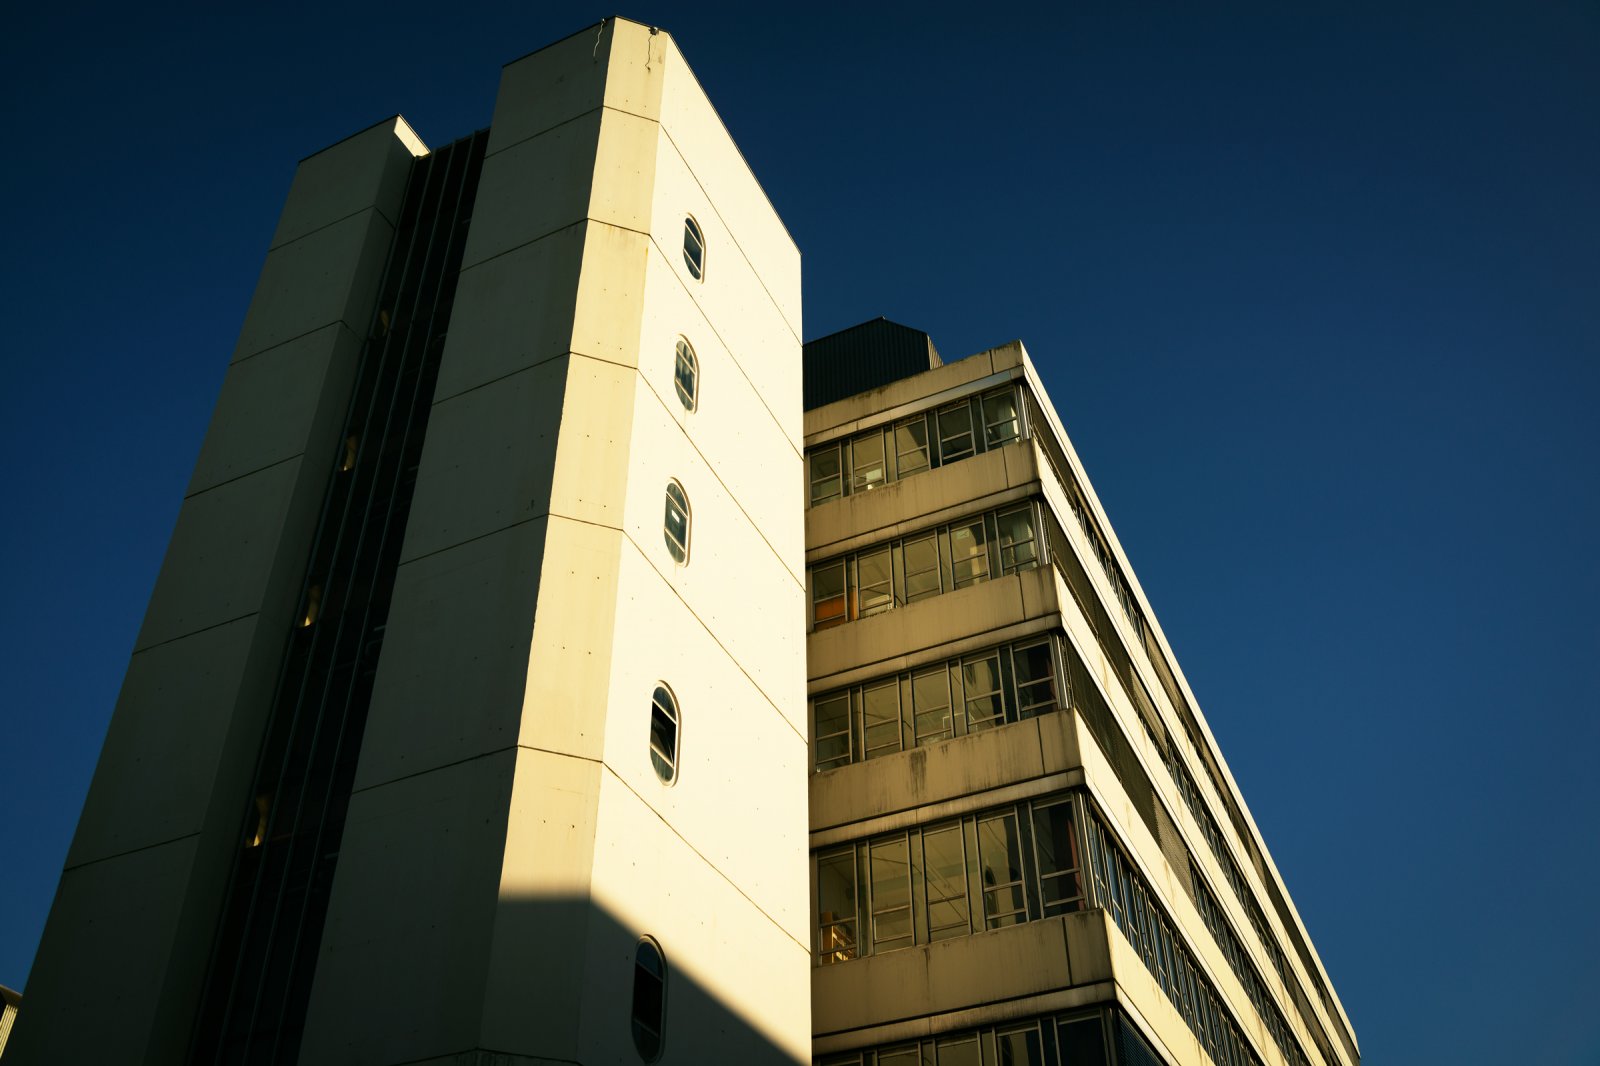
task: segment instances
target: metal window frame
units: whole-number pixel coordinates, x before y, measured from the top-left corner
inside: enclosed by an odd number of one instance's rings
[[[691,528],[692,514],[686,491],[676,479],[670,479],[665,490],[666,510],[663,526],[663,531],[669,552],[679,565],[689,565],[689,547],[692,533]],[[673,534],[671,519],[675,508],[681,516],[683,531],[681,540]]]
[[[692,413],[697,410],[699,373],[698,359],[693,347],[686,337],[679,336],[675,346],[674,379],[675,391],[686,410]],[[686,369],[689,382],[688,388],[684,383]]]
[[[686,265],[693,279],[697,281],[704,281],[708,256],[704,231],[692,214],[686,213],[684,220],[685,225],[684,246],[683,252]],[[694,246],[691,254],[691,239]]]

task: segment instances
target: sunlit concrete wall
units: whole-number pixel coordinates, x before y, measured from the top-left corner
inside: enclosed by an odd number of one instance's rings
[[[296,173],[146,613],[35,961],[6,1062],[26,1064],[176,1062],[184,1055],[262,733],[348,398],[410,165],[426,148],[403,121],[393,118],[306,159]]]
[[[801,1061],[810,1054],[802,557],[799,254],[668,34],[611,19],[505,67],[427,437],[310,1008],[301,1061],[387,1063],[445,1060],[471,1051],[589,1063],[637,1060],[629,1032],[635,944],[646,934],[660,942],[669,970],[664,1062]],[[649,744],[651,693],[665,681],[682,713],[678,779],[665,786],[651,767]],[[684,487],[693,512],[688,564],[674,562],[662,533],[667,480]],[[674,348],[680,335],[693,343],[701,371],[697,409],[686,411],[673,389]],[[692,214],[706,235],[704,280],[693,279],[683,256],[684,216]]]

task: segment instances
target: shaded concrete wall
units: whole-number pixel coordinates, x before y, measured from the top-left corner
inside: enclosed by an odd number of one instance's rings
[[[6,1062],[10,1063],[131,1063],[180,1061],[187,1043],[261,737],[360,351],[412,159],[427,149],[402,120],[392,118],[309,158],[298,167],[144,620],[43,936]]]

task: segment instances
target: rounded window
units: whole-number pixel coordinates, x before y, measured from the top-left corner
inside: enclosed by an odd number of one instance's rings
[[[676,392],[685,409],[692,412],[696,409],[698,388],[698,360],[693,348],[685,338],[679,337],[676,346],[674,381]]]
[[[696,220],[691,216],[686,216],[684,223],[684,259],[692,277],[698,281],[704,278],[706,249],[702,230]]]
[[[680,720],[678,707],[670,689],[663,683],[655,688],[652,699],[649,744],[650,758],[656,773],[663,783],[670,784],[676,779]]]
[[[632,1034],[635,1045],[643,1061],[650,1063],[659,1060],[663,1049],[664,1036],[666,967],[661,950],[652,938],[646,937],[640,940],[636,950],[632,1004]]]
[[[670,553],[677,562],[686,564],[689,552],[690,530],[690,509],[686,495],[681,485],[676,480],[668,482],[666,489],[664,528],[664,538]]]

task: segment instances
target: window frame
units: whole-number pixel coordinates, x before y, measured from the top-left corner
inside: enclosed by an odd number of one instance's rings
[[[677,479],[669,479],[665,490],[666,508],[663,526],[663,534],[669,553],[678,565],[688,566],[692,533],[692,512],[686,491]],[[672,522],[674,507],[681,513],[682,536],[681,540],[672,532]]]
[[[651,714],[649,740],[649,749],[652,766],[663,785],[669,787],[677,782],[679,771],[679,760],[682,747],[682,714],[675,694],[665,681],[658,681],[651,698]],[[662,751],[658,746],[656,725],[658,717],[671,724],[671,752]],[[660,699],[665,696],[665,703]]]
[[[669,970],[661,947],[655,939],[647,935],[640,938],[636,946],[634,965],[634,976],[630,1012],[630,1028],[635,1048],[644,1062],[651,1063],[659,1061],[665,1049],[665,1030],[667,1017],[668,979]],[[658,989],[656,1005],[658,1009],[654,1027],[640,1017],[641,1007],[640,1001],[641,975],[654,981]],[[644,965],[644,952],[648,949],[654,959],[657,969],[653,972]],[[655,1042],[648,1048],[641,1038],[641,1031]]]
[[[1071,708],[1071,674],[1065,664],[1072,653],[1061,630],[1052,630],[862,681],[846,687],[819,692],[808,699],[813,772],[819,773],[966,736]],[[891,741],[885,727],[895,718],[881,716],[869,722],[867,712],[870,695],[886,700],[895,692],[898,718],[898,742]],[[978,688],[976,670],[992,674],[995,687]],[[976,701],[989,713],[972,717]],[[1049,672],[1035,677],[1031,668],[1043,665]],[[1034,659],[1028,669],[1019,666],[1026,657]],[[1038,699],[1041,687],[1048,699]],[[821,733],[824,723],[834,728]]]
[[[707,266],[708,250],[703,228],[691,213],[686,213],[684,217],[684,238],[683,255],[686,266],[692,278],[700,282],[704,281]],[[691,253],[691,239],[695,243],[694,254]]]
[[[817,495],[818,478],[811,476],[812,505],[871,490],[1005,446],[1030,436],[1029,405],[1032,397],[1022,379],[1015,378],[999,386],[944,403],[846,437],[840,437],[807,451],[807,459],[831,450],[839,457],[839,491]],[[855,463],[854,447],[872,442],[881,453],[865,464]],[[1008,412],[990,421],[990,415],[1009,400]],[[956,418],[964,419],[964,428],[955,425]],[[903,439],[910,439],[911,447],[902,447]],[[877,476],[867,476],[876,467]]]
[[[675,392],[687,412],[694,413],[698,407],[698,388],[700,377],[698,358],[693,346],[686,337],[680,335],[675,344],[674,374],[673,379]],[[684,372],[687,366],[690,384],[687,389],[684,384]]]

